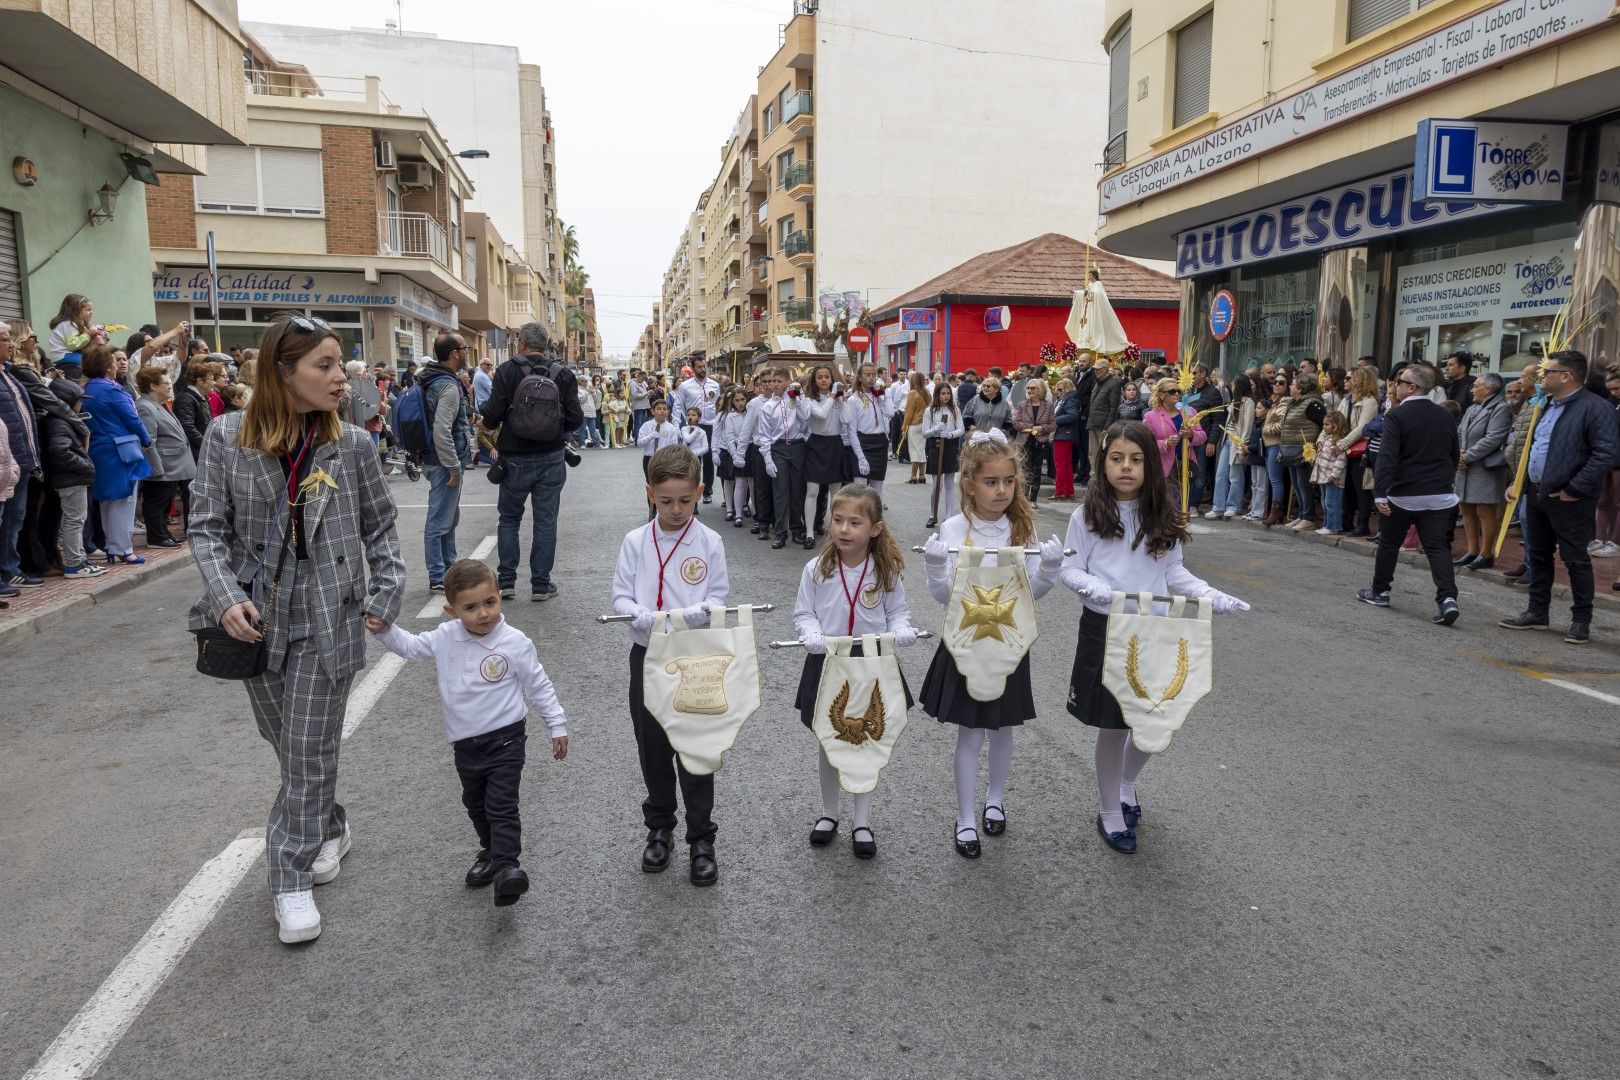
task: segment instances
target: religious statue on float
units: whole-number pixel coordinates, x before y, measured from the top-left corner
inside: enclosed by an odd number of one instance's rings
[[[1092,267],[1086,273],[1086,287],[1075,291],[1071,313],[1064,329],[1079,351],[1089,351],[1096,355],[1114,356],[1122,352],[1130,343],[1127,333],[1110,302],[1098,269]]]

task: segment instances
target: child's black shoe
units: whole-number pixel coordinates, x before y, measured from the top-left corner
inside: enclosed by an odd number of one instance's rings
[[[508,906],[515,903],[529,889],[529,882],[525,871],[518,867],[509,865],[504,867],[494,875],[494,906]]]
[[[465,875],[465,882],[468,887],[475,888],[485,887],[491,884],[495,877],[495,870],[490,860],[490,853],[486,850],[481,850],[472,866]]]

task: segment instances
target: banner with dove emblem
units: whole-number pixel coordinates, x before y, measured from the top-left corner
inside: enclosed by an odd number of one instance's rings
[[[643,665],[644,706],[660,722],[686,770],[695,775],[710,775],[718,770],[741,729],[761,703],[761,687],[751,610],[738,610],[736,627],[726,628],[724,607],[712,606],[709,628],[688,628],[679,611],[656,613]]]
[[[861,636],[861,656],[851,656],[854,637],[827,637],[827,650],[814,709],[812,729],[837,772],[843,789],[855,795],[873,792],[882,769],[888,763],[907,720],[906,696],[892,634]]]
[[[1116,697],[1137,749],[1154,754],[1167,748],[1174,733],[1181,728],[1194,705],[1210,692],[1212,684],[1213,650],[1210,600],[1199,598],[1194,617],[1183,617],[1188,598],[1175,596],[1167,614],[1156,614],[1151,594],[1129,594],[1115,591],[1110,609],[1102,677],[1104,685]],[[1124,607],[1129,598],[1137,602],[1137,612],[1127,614]]]
[[[1016,670],[1038,636],[1032,589],[1026,571],[1023,547],[998,549],[995,564],[973,565],[975,559],[981,557],[976,549],[964,546],[959,551],[950,599],[946,606],[942,637],[966,683],[971,698],[983,702],[996,701],[1003,693],[1007,677]]]

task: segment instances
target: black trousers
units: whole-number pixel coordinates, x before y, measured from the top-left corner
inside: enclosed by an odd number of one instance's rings
[[[768,532],[774,519],[774,507],[772,481],[765,469],[763,455],[756,446],[750,446],[747,451],[753,480],[751,496],[755,524],[759,526],[761,532]]]
[[[891,416],[889,423],[889,437],[890,445],[898,460],[904,462],[909,462],[909,450],[905,431],[902,424],[903,418],[898,412]]]
[[[526,724],[521,721],[485,734],[456,741],[453,746],[455,764],[462,788],[462,801],[473,824],[482,849],[489,852],[492,865],[497,868],[520,865],[521,835],[519,804],[520,780],[526,754]]]
[[[704,496],[706,500],[712,496],[713,492],[715,468],[714,459],[714,452],[712,447],[713,431],[713,424],[699,424],[706,437],[706,444],[710,447],[701,458],[703,471]]]
[[[805,531],[804,502],[806,493],[805,468],[805,443],[801,440],[779,440],[771,445],[770,449],[777,472],[776,477],[770,481],[774,506],[774,536],[802,535]]]
[[[1026,479],[1025,492],[1031,502],[1037,502],[1043,476],[1043,471],[1051,450],[1051,444],[1042,443],[1030,436],[1026,441],[1022,449],[1024,475]]]
[[[1076,436],[1070,448],[1072,472],[1077,489],[1083,488],[1089,484],[1091,461],[1088,451],[1089,441],[1088,425],[1082,422],[1077,425]]]
[[[1594,570],[1586,547],[1595,537],[1596,500],[1588,498],[1565,501],[1532,489],[1524,501],[1524,528],[1527,535],[1528,563],[1530,568],[1529,611],[1545,616],[1549,610],[1554,579],[1554,547],[1566,567],[1570,582],[1573,622],[1591,622],[1595,587]]]
[[[1428,560],[1436,591],[1436,602],[1447,598],[1456,599],[1457,593],[1448,537],[1453,509],[1417,511],[1405,510],[1391,502],[1389,516],[1381,518],[1375,561],[1375,571],[1372,586],[1375,592],[1387,592],[1391,586],[1400,549],[1409,528],[1416,527],[1421,546]]]
[[[642,805],[644,822],[648,830],[673,829],[676,823],[676,798],[677,782],[686,812],[686,841],[690,843],[713,837],[718,830],[712,819],[714,799],[714,775],[699,776],[689,773],[680,762],[662,727],[645,707],[643,673],[646,647],[632,644],[630,655],[629,707],[647,796]]]
[[[162,540],[174,539],[168,529],[168,509],[180,486],[178,482],[157,480],[143,480],[140,484],[140,494],[146,528],[147,544]]]

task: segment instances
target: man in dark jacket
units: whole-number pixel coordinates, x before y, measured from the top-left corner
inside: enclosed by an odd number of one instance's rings
[[[1444,368],[1446,380],[1444,391],[1447,399],[1458,404],[1459,408],[1465,413],[1472,403],[1471,393],[1475,377],[1469,373],[1472,365],[1472,359],[1467,353],[1456,353],[1446,359]]]
[[[434,342],[434,359],[425,363],[417,374],[417,384],[422,388],[424,412],[429,421],[429,449],[424,458],[424,472],[429,481],[428,507],[424,525],[424,547],[430,591],[440,590],[445,572],[457,559],[456,532],[460,518],[461,480],[470,463],[472,438],[468,401],[458,380],[468,354],[466,343],[458,333],[440,333]]]
[[[969,370],[963,374],[962,380],[955,392],[959,410],[967,405],[978,392],[979,377],[976,372]]]
[[[1197,423],[1205,431],[1206,441],[1202,449],[1203,457],[1196,463],[1193,471],[1194,487],[1192,493],[1192,507],[1196,508],[1206,495],[1212,495],[1214,490],[1215,468],[1222,432],[1221,424],[1225,414],[1210,411],[1224,404],[1220,389],[1212,380],[1210,366],[1200,363],[1194,369],[1193,391],[1187,402],[1195,413],[1205,413]]]
[[[1123,388],[1123,377],[1113,369],[1111,362],[1106,358],[1101,358],[1092,367],[1092,390],[1087,414],[1078,431],[1085,433],[1087,441],[1086,456],[1090,459],[1095,459],[1105,431],[1118,417]]]
[[[1359,590],[1356,597],[1371,606],[1390,607],[1389,593],[1400,548],[1409,529],[1415,525],[1435,583],[1437,610],[1431,621],[1438,625],[1452,626],[1460,616],[1448,538],[1452,514],[1459,500],[1453,487],[1460,452],[1457,426],[1447,409],[1426,398],[1438,378],[1431,365],[1416,363],[1408,365],[1391,383],[1391,396],[1395,403],[1385,415],[1381,443],[1374,474],[1374,501],[1381,518],[1372,587]]]
[[[531,601],[550,600],[558,591],[550,579],[555,560],[558,507],[566,476],[566,436],[580,427],[583,417],[575,375],[552,358],[548,331],[541,322],[523,323],[518,332],[521,354],[501,364],[493,378],[493,387],[482,412],[482,424],[488,428],[502,426],[496,441],[501,476],[498,503],[498,582],[503,598],[513,598],[520,554],[520,530],[526,502],[532,501],[535,510],[530,557]],[[521,438],[504,423],[520,382],[531,373],[546,374],[549,370],[556,382],[562,416],[559,437],[551,442],[537,442]]]
[[[1587,643],[1594,598],[1594,573],[1587,547],[1594,538],[1596,503],[1620,449],[1615,409],[1583,387],[1588,375],[1588,359],[1576,350],[1552,352],[1542,366],[1542,388],[1549,399],[1532,433],[1525,483],[1524,525],[1529,543],[1530,592],[1527,611],[1499,623],[1509,629],[1549,629],[1549,611],[1554,574],[1553,551],[1555,544],[1569,575],[1573,620],[1565,642]],[[1509,506],[1514,503],[1516,491],[1507,492]]]
[[[1083,352],[1078,355],[1072,378],[1075,384],[1078,406],[1076,440],[1072,449],[1073,467],[1077,487],[1085,487],[1089,482],[1091,456],[1086,451],[1089,444],[1089,418],[1091,402],[1096,380],[1094,355],[1088,352]]]

